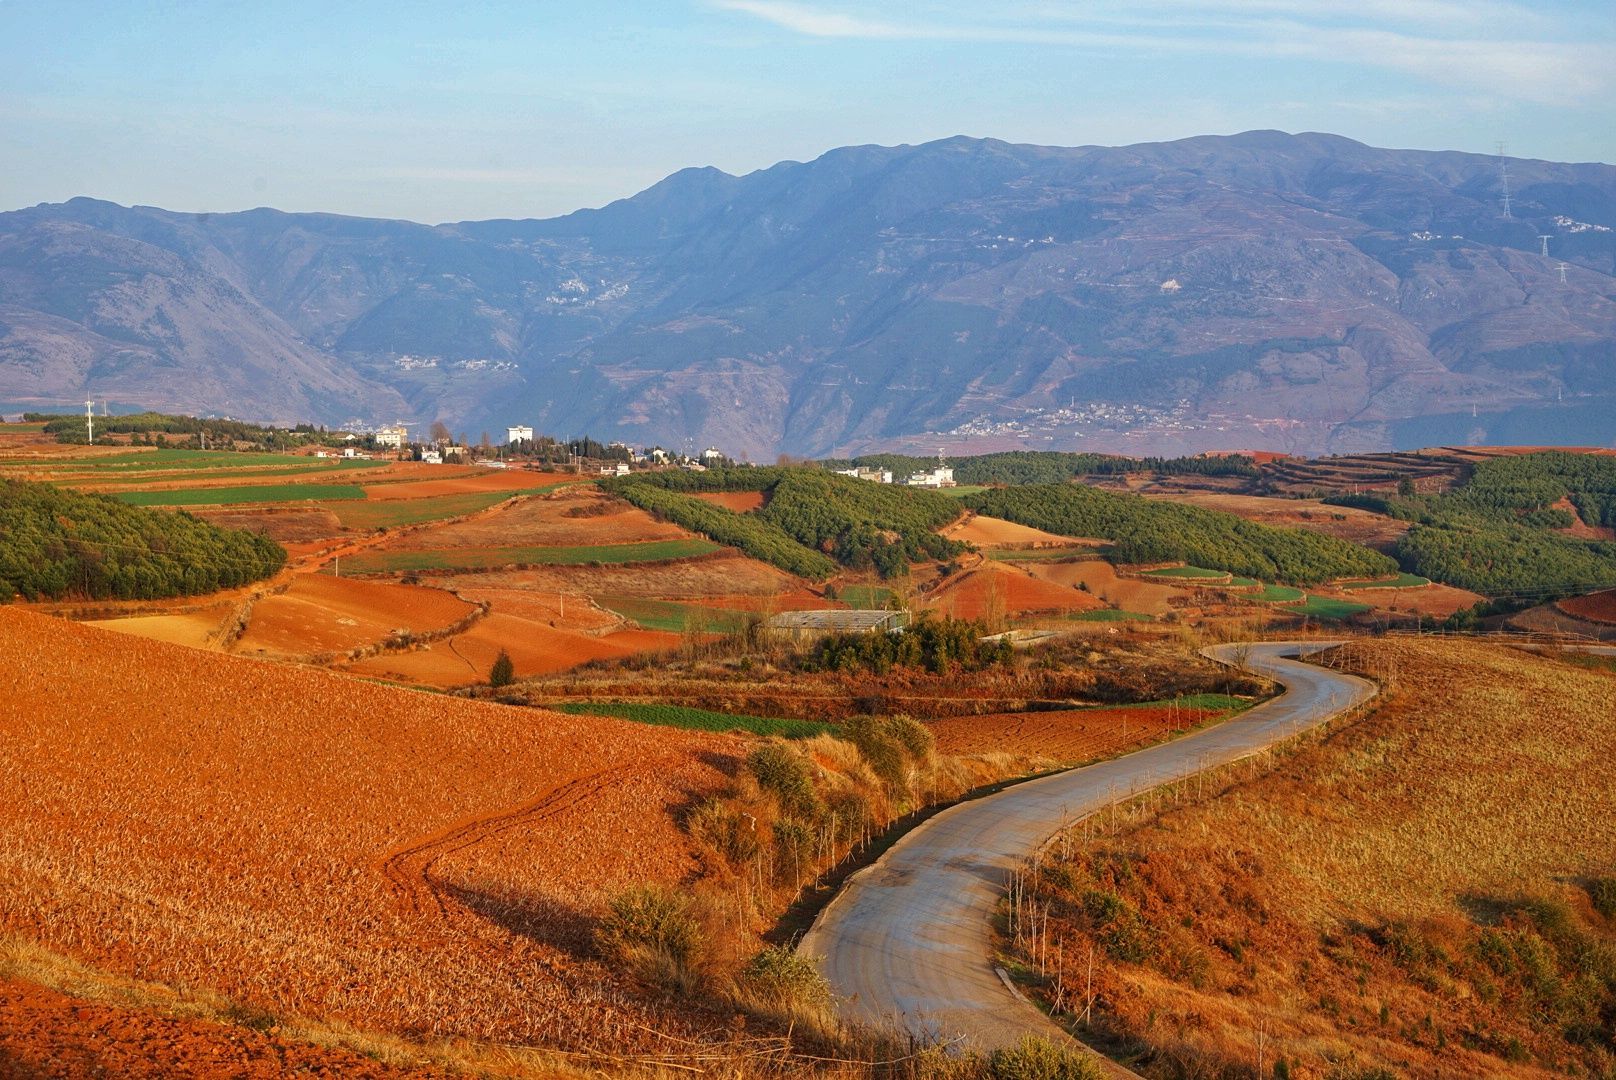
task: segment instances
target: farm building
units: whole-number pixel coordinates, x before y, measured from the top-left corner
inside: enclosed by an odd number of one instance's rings
[[[863,467],[855,467],[846,469],[836,470],[838,474],[877,483],[889,484],[893,483],[893,474],[891,470]]]
[[[899,611],[859,609],[825,609],[783,612],[770,617],[763,625],[765,632],[797,642],[810,641],[836,633],[901,633],[907,623],[907,614]]]

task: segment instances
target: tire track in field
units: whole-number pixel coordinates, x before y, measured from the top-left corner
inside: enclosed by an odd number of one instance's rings
[[[421,914],[435,907],[440,918],[450,918],[449,906],[432,879],[432,869],[441,859],[516,828],[541,822],[574,806],[630,773],[631,767],[625,765],[575,776],[549,789],[531,801],[506,810],[474,816],[390,850],[378,861],[377,867],[412,913]],[[643,762],[631,768],[646,768]]]

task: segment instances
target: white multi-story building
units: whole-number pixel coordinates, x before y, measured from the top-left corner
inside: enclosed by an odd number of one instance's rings
[[[534,438],[534,432],[531,426],[520,425],[507,427],[507,443],[514,443],[520,441],[532,442]]]
[[[957,486],[954,477],[952,468],[946,465],[943,451],[939,450],[937,467],[932,470],[911,475],[906,482],[909,486],[916,486],[932,488],[951,488]]]
[[[397,450],[402,449],[408,441],[408,432],[407,427],[401,425],[379,428],[374,434],[374,440],[377,446]]]
[[[877,483],[891,484],[893,480],[893,473],[889,470],[885,470],[865,467],[836,470],[838,474]]]

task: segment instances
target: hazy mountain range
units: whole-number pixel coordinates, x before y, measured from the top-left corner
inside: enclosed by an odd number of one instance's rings
[[[1051,148],[958,137],[920,146],[846,148],[739,177],[708,168],[680,171],[633,198],[558,218],[437,225],[274,211],[195,215],[81,199],[0,214],[0,408],[101,400],[270,421],[446,423],[474,439],[512,424],[676,447],[714,445],[755,459],[866,449],[1098,448],[1137,453],[1252,447],[1319,452],[1463,442],[1613,443],[1616,424],[1616,167],[1509,159],[1510,217],[1504,215],[1501,159],[1471,154],[1374,149],[1334,135],[1255,132],[1118,148]]]

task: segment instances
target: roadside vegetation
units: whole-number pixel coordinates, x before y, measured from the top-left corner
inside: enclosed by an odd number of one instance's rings
[[[967,498],[964,505],[979,513],[1066,536],[1109,540],[1114,543],[1106,558],[1124,564],[1179,562],[1216,571],[1291,584],[1314,584],[1342,577],[1364,577],[1396,573],[1395,561],[1360,545],[1301,529],[1266,526],[1223,512],[1076,485],[1064,484],[1003,488]]]
[[[27,600],[78,598],[152,599],[202,594],[247,584],[274,575],[285,564],[285,551],[279,545],[255,533],[217,528],[184,514],[144,510],[105,496],[71,491],[45,484],[0,479],[0,601],[19,595]]]

